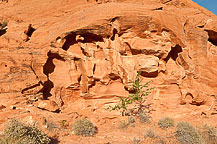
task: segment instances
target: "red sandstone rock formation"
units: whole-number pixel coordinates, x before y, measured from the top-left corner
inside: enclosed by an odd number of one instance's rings
[[[202,8],[190,0],[118,0],[114,1],[68,0],[54,0],[50,1],[38,0],[9,0],[8,3],[0,2],[0,22],[4,20],[8,21],[7,31],[0,33],[0,106],[5,107],[0,115],[7,115],[0,121],[5,121],[13,112],[6,112],[11,105],[17,105],[23,109],[30,109],[27,105],[31,103],[31,115],[37,110],[38,105],[48,104],[53,103],[46,109],[59,110],[66,113],[79,112],[90,116],[89,110],[96,112],[102,119],[106,117],[104,108],[117,102],[119,97],[126,97],[131,89],[131,83],[135,78],[138,71],[142,71],[141,77],[146,81],[153,80],[152,86],[156,88],[146,102],[153,107],[152,117],[157,119],[167,115],[180,119],[184,117],[191,118],[193,114],[198,117],[203,113],[213,121],[217,113],[217,77],[216,73],[217,55],[217,17],[206,9]]]

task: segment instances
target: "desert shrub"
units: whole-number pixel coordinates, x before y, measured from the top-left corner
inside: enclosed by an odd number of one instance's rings
[[[206,125],[205,124],[201,131],[201,133],[202,137],[207,144],[217,144],[217,130],[213,127]]]
[[[142,142],[143,141],[139,138],[134,137],[133,139],[133,143],[136,144],[141,144]]]
[[[148,129],[145,134],[144,137],[144,138],[149,137],[150,138],[154,138],[155,136],[155,132],[153,130],[149,129]]]
[[[22,140],[15,140],[11,138],[4,136],[3,135],[0,139],[0,144],[22,144]],[[26,142],[25,144],[27,144]]]
[[[165,140],[164,139],[160,139],[157,144],[166,144]]]
[[[174,125],[174,120],[172,118],[168,117],[163,117],[165,118],[160,119],[158,123],[159,127],[165,130],[166,129],[170,127],[173,127]]]
[[[68,123],[67,120],[61,120],[60,123],[60,127],[64,129],[68,127]]]
[[[97,129],[91,121],[87,119],[80,119],[76,121],[75,122],[73,125],[73,134],[77,135],[86,136],[93,136],[97,131]]]
[[[120,120],[119,127],[121,129],[127,129],[129,125],[129,123],[124,120],[122,120],[121,122]]]
[[[177,139],[182,143],[180,144],[201,144],[202,140],[201,137],[197,131],[192,125],[187,122],[179,122],[177,125],[176,131],[176,135]]]
[[[120,97],[120,103],[116,105],[113,107],[109,107],[109,109],[114,110],[122,110],[122,114],[124,114],[127,109],[128,106],[133,103],[135,104],[135,107],[139,113],[140,112],[143,111],[143,110],[145,107],[143,104],[145,101],[147,97],[151,92],[151,90],[154,88],[149,88],[149,86],[151,81],[148,82],[144,84],[141,84],[142,80],[139,77],[140,73],[141,74],[140,70],[137,74],[135,81],[132,82],[133,92],[134,93],[129,95],[125,98]],[[145,91],[144,89],[145,87]]]
[[[135,121],[134,117],[133,116],[129,116],[131,117],[128,117],[128,123],[134,123]]]
[[[139,121],[142,123],[150,123],[150,119],[149,118],[146,114],[147,113],[141,112],[143,113],[139,113]]]
[[[4,131],[4,137],[0,140],[0,144],[47,144],[51,141],[50,140],[46,134],[41,131],[34,125],[29,125],[25,124],[19,120],[15,119],[10,119],[12,120],[9,120]]]

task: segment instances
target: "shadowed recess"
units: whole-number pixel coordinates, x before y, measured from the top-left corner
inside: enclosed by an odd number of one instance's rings
[[[47,76],[48,80],[44,83],[44,86],[42,92],[43,90],[43,98],[46,99],[50,96],[51,96],[51,93],[50,92],[53,87],[54,87],[54,83],[53,82],[49,80],[49,74],[53,73],[54,72],[55,66],[53,62],[53,59],[56,59],[64,61],[64,59],[57,54],[56,54],[49,52],[48,53],[48,58],[46,62],[43,67],[43,73]]]
[[[154,72],[150,72],[152,73],[145,72],[141,72],[141,76],[148,78],[156,78],[158,75],[158,71]]]
[[[213,45],[217,46],[217,32],[216,32],[212,30],[206,30],[208,33],[208,37],[209,35],[208,41],[212,43]]]
[[[103,42],[103,37],[99,35],[91,33],[85,33],[80,36],[84,37],[84,40],[81,42],[86,43],[100,42]]]
[[[114,28],[113,30],[113,34],[111,38],[112,42],[113,40],[114,42],[115,36],[118,32],[117,29]]]
[[[43,95],[43,99],[46,99],[44,100],[49,99],[47,98],[53,95],[50,93],[50,92],[53,87],[54,87],[54,83],[51,81],[49,80],[45,82],[44,85],[43,90],[42,88]]]
[[[171,49],[169,53],[168,52],[168,56],[164,59],[167,63],[169,59],[172,58],[175,62],[178,56],[178,53],[182,52],[182,47],[181,46],[177,44],[175,47],[171,47]]]
[[[36,29],[32,27],[30,27],[29,32],[28,31],[27,36],[31,37],[33,33]]]
[[[66,40],[62,47],[62,49],[66,50],[67,51],[70,47],[70,46],[75,44],[76,42],[77,44],[76,38],[76,34],[79,35],[85,39],[80,41],[80,42],[85,43],[91,43],[96,42],[100,41],[98,42],[103,42],[103,37],[99,35],[87,32],[86,33],[84,28],[84,30],[82,29],[74,33],[70,34],[65,37],[65,41]]]
[[[0,36],[4,35],[7,31],[6,30],[5,28],[4,30],[0,30]]]
[[[49,52],[48,52],[47,56],[48,54],[48,58],[46,62],[43,67],[43,72],[47,77],[50,73],[54,72],[55,66],[53,62],[53,58],[54,60],[55,58],[59,60],[65,61],[62,57],[57,54],[56,54]]]
[[[62,49],[67,51],[72,44],[73,46],[76,42],[76,35],[73,33],[68,35],[65,37],[65,41],[66,40],[62,47]]]

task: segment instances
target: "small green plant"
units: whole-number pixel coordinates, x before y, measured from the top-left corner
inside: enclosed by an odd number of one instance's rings
[[[208,125],[204,125],[204,126],[201,131],[201,134],[203,138],[207,144],[217,144],[217,129],[216,129],[213,127]]]
[[[118,104],[113,107],[108,107],[112,110],[119,110],[121,109],[122,111],[122,115],[127,109],[128,105],[132,104],[133,103],[137,104],[134,106],[138,109],[138,113],[139,112],[143,111],[143,108],[146,107],[142,104],[145,102],[146,98],[151,92],[151,90],[154,88],[148,88],[150,84],[151,81],[148,82],[144,84],[141,84],[142,80],[139,77],[139,76],[141,73],[141,71],[140,70],[137,74],[135,81],[134,80],[132,85],[133,89],[133,94],[128,95],[126,98],[124,98],[120,97],[120,103]],[[145,90],[143,89],[146,88]]]
[[[160,119],[158,123],[159,127],[165,130],[166,129],[170,127],[173,127],[174,125],[174,120],[172,118],[168,117],[163,117],[165,118]]]
[[[176,133],[177,134],[175,134],[177,138],[181,143],[182,144],[201,144],[202,140],[202,139],[198,132],[192,125],[187,122],[180,122],[177,124]]]
[[[6,127],[4,131],[4,137],[0,140],[0,144],[36,144],[47,144],[51,141],[50,140],[46,134],[45,134],[41,131],[34,125],[29,125],[25,124],[19,120],[15,119],[11,119],[6,125]]]
[[[97,131],[97,129],[92,122],[87,119],[80,119],[76,121],[75,122],[73,125],[73,134],[77,135],[86,136],[93,136]]]
[[[149,118],[146,114],[147,113],[142,112],[140,113],[139,114],[139,121],[142,123],[150,123],[151,122]]]
[[[7,21],[5,19],[2,24],[0,22],[0,30],[3,30],[7,25]]]

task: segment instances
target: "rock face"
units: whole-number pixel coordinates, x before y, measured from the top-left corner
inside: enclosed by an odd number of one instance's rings
[[[2,104],[7,105],[12,104],[6,99],[14,99],[15,102],[17,97],[28,97],[41,95],[41,99],[45,99],[51,101],[56,104],[54,109],[81,108],[77,102],[88,101],[93,103],[97,102],[96,107],[101,108],[107,104],[117,102],[119,96],[123,97],[128,95],[131,88],[131,83],[135,78],[138,71],[142,71],[141,76],[145,82],[153,80],[152,86],[155,87],[152,96],[147,102],[152,104],[155,110],[152,114],[153,117],[160,117],[159,113],[166,115],[175,115],[180,118],[183,113],[195,112],[199,113],[203,112],[214,117],[216,113],[216,109],[217,77],[216,73],[217,69],[217,17],[210,12],[200,7],[190,0],[143,0],[93,1],[77,0],[76,2],[71,0],[54,0],[49,2],[41,0],[11,0],[6,3],[0,3],[0,20],[6,19],[8,22],[7,32],[0,35],[0,97]],[[37,7],[41,7],[39,12]],[[197,106],[201,106],[199,110]]]

